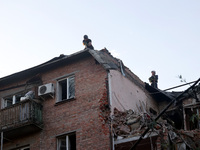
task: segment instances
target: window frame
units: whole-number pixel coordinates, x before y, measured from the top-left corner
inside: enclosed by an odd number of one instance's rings
[[[10,107],[13,105],[22,102],[20,100],[21,96],[22,98],[24,94],[25,96],[26,91],[22,91],[9,95],[5,96],[1,98],[1,109],[5,108]],[[10,103],[12,104],[8,105],[8,101],[12,102]]]
[[[57,82],[57,90],[56,94],[57,96],[56,101],[57,103],[70,100],[71,99],[75,99],[75,75],[72,75],[68,76],[64,78],[58,79]],[[69,84],[70,78],[73,78],[73,82],[74,86],[73,87],[74,93],[72,97],[68,97],[70,96],[70,89]],[[66,98],[62,98],[63,93],[62,93],[63,91],[62,90],[63,86],[62,88],[62,82],[65,82],[66,80],[66,91],[67,89],[66,94]]]
[[[57,137],[57,150],[61,150],[59,149],[60,147],[60,141],[64,139],[65,139],[66,145],[65,144],[66,150],[71,150],[70,146],[71,147],[70,136],[75,136],[75,140],[74,138],[75,141],[76,139],[76,132],[73,132],[71,133],[58,136]],[[76,141],[75,142],[75,148],[73,146],[72,148],[74,149],[76,149],[76,145]]]

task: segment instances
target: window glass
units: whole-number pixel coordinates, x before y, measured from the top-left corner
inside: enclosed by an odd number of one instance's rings
[[[60,82],[61,90],[60,88],[61,92],[61,100],[63,100],[67,99],[67,80],[64,80]]]
[[[76,150],[76,137],[75,133],[72,134],[63,136],[59,138],[58,139],[58,145],[57,150]]]
[[[21,92],[16,94],[15,94],[11,96],[6,97],[2,99],[4,104],[3,106],[5,107],[3,108],[8,107],[14,104],[20,103],[21,96],[22,98],[25,94],[25,92]]]
[[[5,101],[5,107],[7,107],[11,106],[13,102],[12,99],[13,98],[7,98]]]
[[[65,146],[67,145],[66,141],[66,137],[63,137],[58,140],[59,144],[58,142],[59,148],[59,150],[66,150],[67,147]]]
[[[73,98],[75,95],[75,90],[74,77],[70,77],[69,79],[68,77],[68,86],[69,84],[68,88],[69,87],[68,91],[69,90],[68,94],[69,94],[68,98]]]
[[[71,77],[69,77],[63,80],[58,81],[58,100],[56,101],[61,101],[73,98],[75,97],[75,77],[73,76]]]

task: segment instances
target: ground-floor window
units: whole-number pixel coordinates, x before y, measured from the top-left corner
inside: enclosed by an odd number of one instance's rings
[[[76,137],[75,133],[71,133],[73,134],[62,135],[64,136],[59,136],[57,139],[57,150],[76,150]]]

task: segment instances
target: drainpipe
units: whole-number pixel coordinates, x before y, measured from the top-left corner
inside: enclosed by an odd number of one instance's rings
[[[115,150],[114,143],[114,138],[112,124],[112,96],[111,81],[111,76],[109,71],[108,73],[108,87],[109,93],[108,91],[109,97],[109,104],[111,111],[110,115],[111,121],[110,128],[111,132],[110,130],[111,134],[110,132],[111,136],[111,142],[112,148],[110,149]]]
[[[3,150],[3,132],[1,132],[1,150]]]
[[[112,106],[112,96],[110,95],[112,95],[111,82],[111,76],[109,71],[108,74],[108,86],[109,94],[108,92],[109,96],[109,105]]]
[[[117,61],[120,63],[120,67],[122,75],[125,76],[124,69],[123,68],[122,61],[120,60]]]

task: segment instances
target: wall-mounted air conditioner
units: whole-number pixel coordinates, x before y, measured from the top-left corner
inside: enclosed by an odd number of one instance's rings
[[[49,94],[53,94],[54,92],[54,87],[53,83],[47,83],[49,84],[45,84],[38,87],[38,96],[46,95]]]

